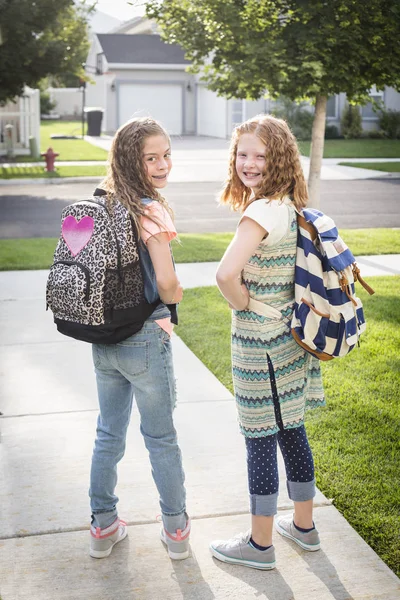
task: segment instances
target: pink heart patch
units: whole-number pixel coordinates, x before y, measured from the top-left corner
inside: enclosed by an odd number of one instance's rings
[[[94,221],[92,217],[88,216],[83,217],[80,221],[76,221],[75,216],[70,215],[65,218],[62,224],[62,236],[72,255],[75,256],[87,245],[93,233],[94,227]]]

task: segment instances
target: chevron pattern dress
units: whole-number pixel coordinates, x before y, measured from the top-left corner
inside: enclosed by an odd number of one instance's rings
[[[297,222],[295,210],[290,200],[285,200],[285,204],[289,213],[289,225],[285,236],[278,242],[269,246],[262,241],[243,270],[243,281],[248,289],[252,300],[249,310],[232,312],[232,367],[235,395],[241,432],[247,437],[257,438],[275,434],[279,429],[276,423],[267,355],[270,357],[274,370],[283,425],[285,429],[295,428],[303,425],[305,410],[325,404],[319,361],[303,350],[295,341],[291,334],[290,327],[294,304],[294,283],[297,236]],[[274,309],[276,314],[266,316],[252,309],[258,302]]]

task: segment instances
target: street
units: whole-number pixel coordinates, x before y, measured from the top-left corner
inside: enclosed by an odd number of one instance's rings
[[[89,197],[96,186],[92,182],[52,185],[47,184],[31,185],[8,185],[0,187],[0,238],[58,237],[59,233],[61,209],[72,202]],[[400,179],[368,179],[370,180],[321,181],[321,210],[333,218],[336,224],[340,228],[400,227]],[[227,208],[217,205],[216,197],[221,186],[217,183],[200,182],[202,183],[170,183],[164,192],[175,213],[176,226],[179,232],[201,233],[234,231],[237,221],[237,216]]]

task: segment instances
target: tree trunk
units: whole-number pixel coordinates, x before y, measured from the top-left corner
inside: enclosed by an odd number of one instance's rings
[[[320,177],[324,145],[325,125],[326,114],[327,96],[318,94],[316,98],[315,113],[312,130],[312,137],[310,155],[310,166],[308,182],[309,198],[308,206],[315,208],[319,208],[320,200]]]

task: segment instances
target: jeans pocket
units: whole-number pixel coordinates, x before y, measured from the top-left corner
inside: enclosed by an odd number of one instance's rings
[[[171,337],[169,333],[162,328],[160,326],[160,337],[163,343],[168,342],[171,340]]]
[[[94,367],[97,368],[100,366],[101,362],[100,350],[98,346],[94,344],[92,344],[92,355]]]
[[[146,341],[138,342],[140,341],[129,341],[127,340],[116,345],[116,357],[118,366],[121,371],[131,377],[136,377],[146,372],[149,368],[149,343]]]

